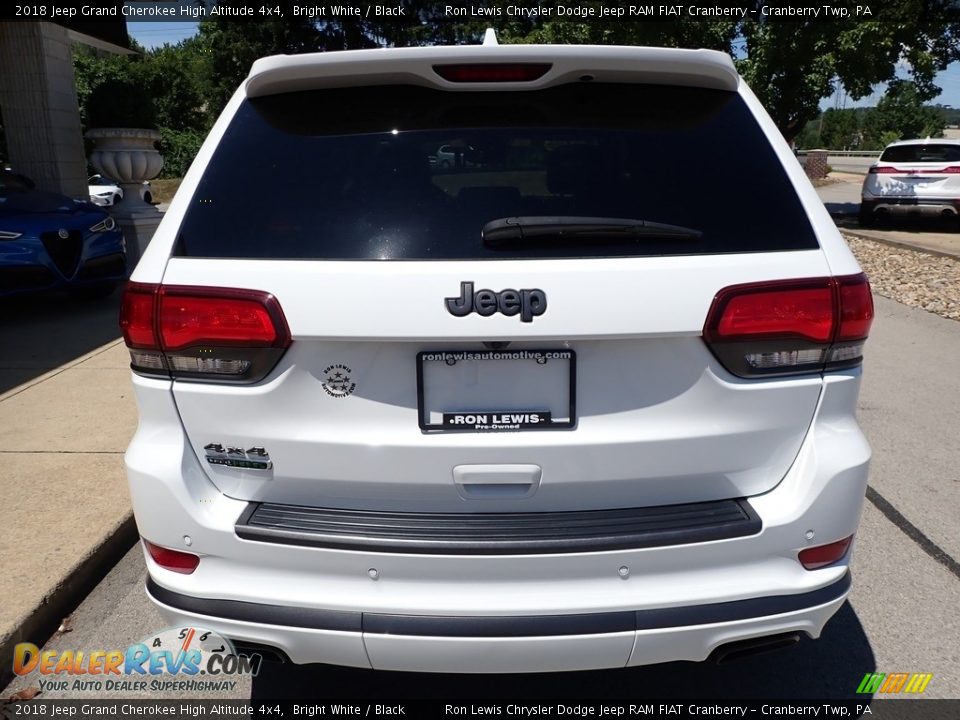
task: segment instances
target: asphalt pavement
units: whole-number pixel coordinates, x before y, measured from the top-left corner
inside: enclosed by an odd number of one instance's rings
[[[957,530],[960,517],[960,448],[956,434],[960,424],[960,380],[956,358],[960,356],[960,324],[877,296],[877,315],[867,352],[859,416],[874,450],[869,493],[853,558],[854,586],[849,600],[827,626],[820,641],[805,640],[793,648],[724,665],[677,663],[613,671],[535,675],[467,676],[388,673],[319,666],[265,664],[258,675],[215,697],[239,699],[298,698],[385,698],[613,699],[660,698],[852,698],[865,672],[933,672],[925,697],[960,698],[960,542]],[[140,547],[134,547],[93,591],[70,618],[70,631],[51,637],[47,649],[119,649],[155,633],[165,625],[144,595],[144,565]],[[0,696],[38,684],[36,675],[16,679]],[[70,692],[46,692],[41,697],[70,697]],[[91,694],[77,691],[71,696],[91,698]]]

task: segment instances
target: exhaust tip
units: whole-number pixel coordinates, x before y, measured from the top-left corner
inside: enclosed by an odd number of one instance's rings
[[[779,634],[730,642],[719,646],[713,651],[708,659],[718,665],[752,656],[782,649],[799,643],[800,637],[799,632],[788,632]]]
[[[263,644],[239,640],[233,640],[234,648],[237,654],[253,658],[259,656],[262,662],[288,664],[291,662],[284,651],[275,647]]]

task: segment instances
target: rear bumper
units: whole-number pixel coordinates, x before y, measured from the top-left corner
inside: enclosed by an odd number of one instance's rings
[[[886,212],[892,215],[903,214],[918,214],[936,216],[947,214],[954,216],[960,214],[960,198],[946,198],[907,196],[902,197],[890,196],[872,196],[864,195],[861,202],[861,210]]]
[[[147,594],[172,624],[215,628],[228,636],[280,649],[295,662],[321,662],[381,669],[432,672],[537,672],[620,667],[678,660],[703,661],[715,647],[731,642],[798,631],[818,637],[825,623],[839,609],[850,589],[850,573],[820,589],[803,593],[701,605],[589,614],[504,616],[422,616],[333,611],[196,597],[169,590],[148,579]]]
[[[239,537],[236,524],[250,504],[222,494],[208,479],[186,439],[166,380],[135,379],[142,420],[125,458],[139,533],[155,544],[202,554],[198,569],[190,576],[167,571],[146,557],[155,602],[170,622],[206,626],[236,640],[275,647],[297,663],[318,662],[393,670],[479,672],[551,671],[616,667],[681,660],[704,661],[719,644],[789,632],[803,632],[815,638],[843,602],[850,555],[831,566],[807,572],[796,559],[799,550],[855,534],[862,508],[870,450],[853,416],[861,371],[853,369],[826,375],[815,419],[789,472],[772,490],[748,499],[762,527],[751,535],[687,541],[681,544],[519,554],[449,554],[288,544]],[[432,617],[452,625],[518,627],[517,618],[528,619],[546,635],[437,635]],[[586,617],[619,618],[620,625],[580,626]],[[263,610],[274,605],[296,619],[282,624]],[[338,617],[344,624],[333,626],[301,621],[302,617]],[[704,609],[739,608],[735,617],[709,616]],[[664,618],[655,628],[636,618]],[[801,604],[783,607],[781,598],[793,598]],[[423,632],[400,634],[415,626],[428,628]],[[575,628],[576,635],[555,630],[558,626]],[[223,609],[247,608],[241,616]],[[831,586],[833,595],[816,594]]]
[[[592,552],[670,546],[743,537],[759,533],[763,524],[746,499],[730,499],[711,502],[625,509],[557,512],[437,513],[356,511],[252,502],[237,521],[236,532],[239,538],[260,542],[331,549],[438,555],[527,555]]]

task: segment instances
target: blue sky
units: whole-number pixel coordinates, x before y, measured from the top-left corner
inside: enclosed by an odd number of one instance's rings
[[[148,22],[127,22],[128,34],[142,45],[148,49],[166,44],[174,44],[197,34],[198,30],[198,22],[162,22],[150,21]]]
[[[148,49],[168,43],[173,44],[195,35],[197,31],[197,23],[185,22],[172,22],[168,23],[151,21],[152,22],[128,22],[127,27],[129,34]],[[941,95],[934,101],[960,109],[960,63],[955,63],[937,77],[937,84],[943,88]],[[846,99],[841,95],[826,99],[821,104],[822,108],[837,107],[874,106],[885,91],[885,86],[878,86],[872,95],[855,102]]]

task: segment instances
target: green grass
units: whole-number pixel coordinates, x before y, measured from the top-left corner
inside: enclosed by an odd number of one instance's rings
[[[156,179],[151,181],[152,194],[154,203],[169,203],[178,189],[183,178],[169,178],[167,179]]]

